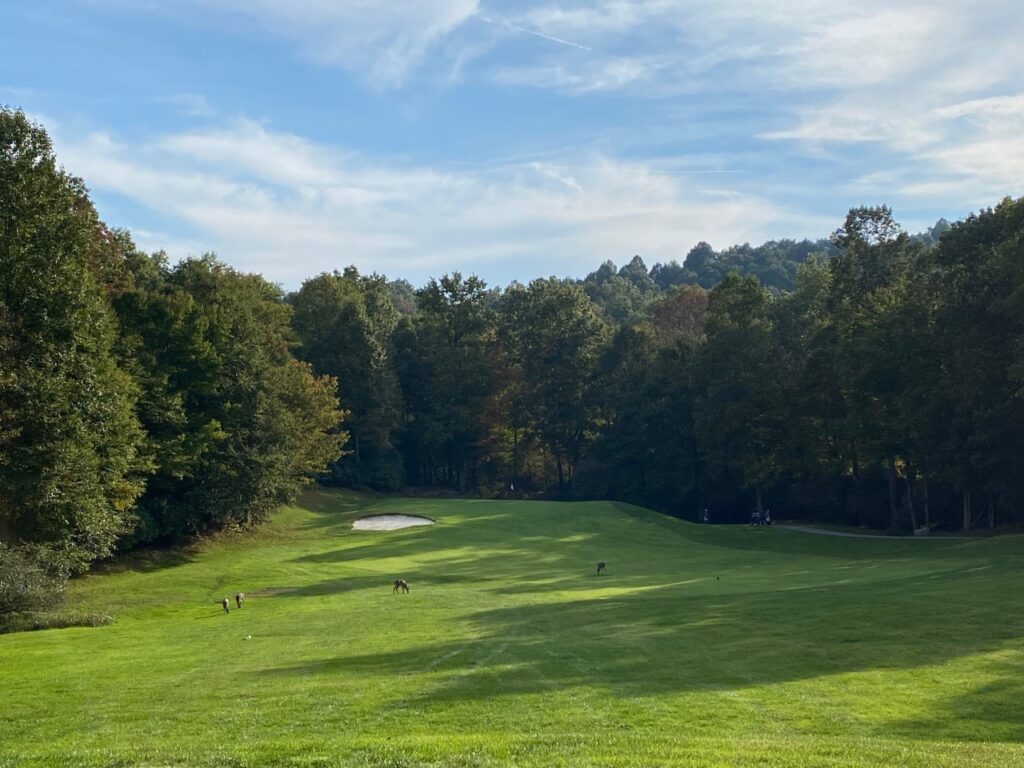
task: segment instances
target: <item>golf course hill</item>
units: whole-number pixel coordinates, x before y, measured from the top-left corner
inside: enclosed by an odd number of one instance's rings
[[[137,554],[72,582],[70,601],[76,608],[112,615],[112,625],[0,635],[0,766],[377,766],[395,768],[515,766],[1024,766],[1024,537],[879,539],[820,536],[774,527],[697,525],[626,504],[379,497],[316,488],[254,532],[221,534],[187,549]],[[353,528],[356,521],[394,515],[426,521],[422,526]]]

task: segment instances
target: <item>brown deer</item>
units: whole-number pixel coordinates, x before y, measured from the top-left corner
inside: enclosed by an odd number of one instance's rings
[[[243,594],[245,593],[239,592],[235,596],[235,601],[239,609],[241,609],[246,596]]]
[[[224,597],[220,602],[225,613],[229,613],[229,606],[230,602],[228,598]]]
[[[405,593],[409,593],[409,586],[407,581],[403,579],[398,579],[394,581],[393,594],[398,593],[400,589]]]
[[[606,564],[603,562],[597,562],[597,575],[603,575],[606,571]]]

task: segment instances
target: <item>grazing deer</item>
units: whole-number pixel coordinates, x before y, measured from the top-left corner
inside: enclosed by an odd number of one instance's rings
[[[221,601],[221,604],[225,613],[229,613],[229,606],[230,602],[228,598],[224,597]]]
[[[393,594],[398,593],[400,589],[405,593],[409,593],[409,586],[407,581],[403,579],[398,579],[394,581]]]
[[[597,575],[602,575],[606,570],[606,564],[603,562],[597,562]]]
[[[241,609],[246,596],[243,594],[245,593],[239,592],[235,596],[235,600],[238,608]]]

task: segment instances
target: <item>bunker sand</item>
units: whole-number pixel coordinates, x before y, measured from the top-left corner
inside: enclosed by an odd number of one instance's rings
[[[401,514],[386,514],[363,517],[353,522],[352,529],[357,530],[390,531],[412,527],[433,525],[434,521],[430,518]]]

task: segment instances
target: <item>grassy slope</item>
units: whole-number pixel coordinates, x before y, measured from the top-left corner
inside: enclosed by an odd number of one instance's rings
[[[1024,541],[1019,537],[972,541],[895,541],[830,538],[772,529],[700,527],[621,505],[395,499],[371,500],[313,491],[255,538],[217,541],[185,556],[78,582],[75,598],[86,609],[114,612],[115,626],[0,636],[0,765],[365,765],[369,766],[748,765],[1024,765]],[[437,526],[386,533],[351,532],[349,522],[367,512],[412,512],[438,518]],[[214,601],[241,588],[251,596],[245,608],[225,616]],[[393,597],[390,582],[398,576],[410,579],[412,594]],[[595,578],[592,564],[606,559],[610,575]]]

